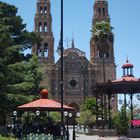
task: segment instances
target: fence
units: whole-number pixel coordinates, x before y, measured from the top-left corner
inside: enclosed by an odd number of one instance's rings
[[[27,140],[53,140],[53,135],[47,134],[49,135],[45,134],[34,134],[30,133],[32,134],[27,135]]]

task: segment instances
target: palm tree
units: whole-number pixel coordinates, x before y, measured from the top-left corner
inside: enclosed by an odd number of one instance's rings
[[[103,56],[103,54],[107,51],[108,47],[108,43],[111,41],[112,43],[113,39],[113,33],[112,31],[113,27],[111,27],[110,23],[102,21],[103,22],[96,22],[96,23],[93,28],[94,29],[90,31],[92,31],[92,38],[95,42],[95,45],[96,43],[98,49],[102,56]]]
[[[96,23],[93,28],[92,33],[92,38],[95,43],[96,48],[97,47],[99,58],[103,59],[102,60],[103,68],[103,82],[106,82],[105,71],[105,65],[104,67],[105,58],[108,58],[109,56],[109,51],[110,43],[114,42],[113,41],[113,33],[112,31],[113,27],[111,27],[110,23],[102,21],[100,22],[96,22]],[[105,123],[106,125],[107,117],[107,110],[106,106],[107,108],[106,101],[106,96],[105,94],[102,100],[103,101],[101,107],[101,111],[102,109],[101,113],[102,121],[103,119],[103,115],[104,117],[103,112],[105,115]],[[104,125],[103,123],[103,127],[104,129]],[[104,98],[104,102],[103,100]]]

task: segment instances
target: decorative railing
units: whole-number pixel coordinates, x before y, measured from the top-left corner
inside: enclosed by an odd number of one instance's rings
[[[27,135],[27,140],[53,140],[53,135],[49,134],[35,134],[29,133],[31,134]]]

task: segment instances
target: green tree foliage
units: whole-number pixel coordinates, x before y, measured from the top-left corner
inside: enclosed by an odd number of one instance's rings
[[[61,116],[60,112],[50,112],[49,115],[52,120],[52,121],[59,122],[61,121]]]
[[[84,104],[82,104],[81,109],[81,110],[85,111],[83,110],[89,110],[94,114],[96,114],[96,102],[95,98],[87,98]]]
[[[31,54],[24,55],[24,51],[29,48],[35,43],[39,43],[41,41],[40,36],[32,32],[31,33],[29,32],[25,29],[26,25],[22,23],[23,21],[21,17],[16,15],[17,13],[17,9],[15,6],[2,2],[0,2],[0,97],[1,95],[0,100],[1,100],[0,105],[0,114],[3,114],[3,119],[1,116],[0,119],[0,123],[5,123],[7,117],[12,110],[12,109],[21,104],[27,102],[30,97],[26,95],[28,95],[33,93],[37,93],[39,90],[39,84],[41,80],[41,71],[39,63],[37,58],[35,57],[31,58]]]
[[[102,21],[103,22],[97,22],[94,26],[92,31],[91,29],[92,33],[92,38],[94,39],[97,46],[100,51],[100,52],[104,53],[106,50],[108,45],[108,41],[112,41],[113,39],[113,35],[112,31],[113,27],[111,27],[110,23]]]
[[[90,98],[86,99],[86,100],[84,104],[82,104],[81,109],[80,116],[77,120],[77,121],[80,125],[89,126],[87,127],[92,128],[94,123],[95,123],[96,108],[96,103],[95,98]]]
[[[125,109],[123,105],[121,109],[119,112],[113,119],[115,127],[117,131],[118,135],[127,135],[128,133],[129,123],[128,118],[125,113]]]
[[[90,110],[83,110],[85,111],[81,111],[80,116],[81,117],[77,118],[77,122],[81,125],[88,126],[89,128],[89,129],[93,127],[93,125],[95,122],[95,117]]]
[[[0,134],[0,140],[10,140],[8,139],[13,140],[17,140],[15,138],[2,136]]]

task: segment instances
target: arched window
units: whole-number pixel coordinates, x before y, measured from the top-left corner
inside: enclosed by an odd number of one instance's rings
[[[109,53],[105,53],[105,58],[109,58]]]
[[[105,8],[102,8],[103,15],[105,15]]]
[[[101,51],[98,50],[97,55],[98,58],[102,58],[102,54]]]
[[[98,11],[99,15],[101,15],[101,8],[99,6]]]
[[[41,46],[41,44],[38,44],[37,52],[37,56],[41,57],[42,53]]]
[[[42,23],[40,21],[39,26],[39,32],[42,32]]]
[[[44,43],[44,57],[48,57],[48,43]]]
[[[47,32],[48,28],[47,27],[47,23],[45,21],[44,26],[44,32]]]
[[[44,10],[44,14],[47,14],[47,9],[45,5]]]
[[[42,15],[43,12],[42,7],[40,7],[40,12]]]

